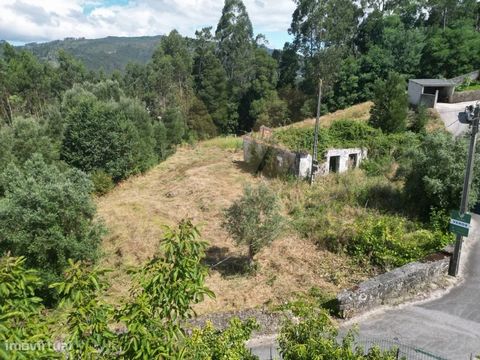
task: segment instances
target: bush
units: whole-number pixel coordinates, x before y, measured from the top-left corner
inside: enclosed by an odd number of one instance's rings
[[[91,93],[80,88],[74,88],[66,93],[63,102],[62,111],[66,119],[66,128],[60,156],[69,164],[87,172],[91,172],[97,169],[102,169],[116,181],[122,180],[133,174],[143,172],[156,163],[158,157],[155,153],[156,144],[153,125],[145,108],[136,101],[128,99],[122,99],[118,102],[99,100]]]
[[[410,126],[410,129],[414,132],[419,133],[424,132],[427,124],[429,120],[429,117],[426,106],[420,105],[413,114],[412,119]]]
[[[401,266],[407,263],[421,259],[427,255],[440,250],[445,244],[441,242],[444,238],[441,233],[433,232],[429,230],[421,229],[415,224],[394,216],[369,216],[356,222],[354,234],[351,240],[347,246],[347,251],[353,256],[361,261],[366,261],[382,270],[387,270]]]
[[[244,189],[244,195],[238,200],[233,203],[225,212],[225,219],[223,225],[238,244],[244,244],[248,246],[248,256],[250,265],[252,266],[254,256],[265,246],[272,242],[281,233],[282,218],[279,211],[279,206],[277,197],[274,192],[265,185],[261,185],[256,188],[248,186]]]
[[[26,269],[25,265],[26,259],[23,257],[17,257],[5,256],[0,259],[0,308],[2,320],[0,326],[0,358],[5,359],[53,359],[59,357],[52,347],[47,346],[43,349],[41,347],[25,352],[20,352],[15,349],[8,348],[7,344],[17,345],[20,344],[30,344],[47,343],[51,341],[49,329],[42,313],[45,310],[41,299],[35,296],[36,291],[41,285],[41,281],[36,271],[31,269]]]
[[[102,170],[94,170],[90,177],[93,183],[95,193],[100,196],[104,195],[111,191],[114,187],[115,185],[111,177],[106,173]]]
[[[93,189],[91,182],[85,174],[75,169],[69,169],[63,172],[53,165],[46,164],[42,157],[36,154],[21,167],[10,164],[2,176],[2,184],[5,189],[5,197],[0,200],[0,253],[10,252],[14,256],[25,256],[27,267],[38,269],[46,282],[59,277],[67,265],[67,259],[86,260],[95,260],[97,256],[97,250],[103,231],[102,226],[95,222],[95,207],[90,196]]]
[[[462,139],[455,139],[449,134],[441,131],[425,135],[424,140],[419,147],[412,149],[409,153],[410,163],[405,165],[402,170],[405,174],[406,179],[405,188],[405,194],[413,211],[426,219],[430,213],[431,208],[444,209],[448,212],[459,207],[463,185],[467,150],[466,142]],[[477,198],[480,187],[480,179],[477,175],[473,180],[470,196],[470,204],[473,205]],[[477,153],[475,160],[475,172],[480,171],[480,157]]]
[[[231,319],[227,328],[223,330],[216,330],[210,322],[202,329],[194,329],[192,335],[187,339],[186,354],[186,359],[203,359],[220,360],[224,359],[239,360],[252,360],[259,359],[247,348],[245,343],[249,340],[253,331],[259,328],[255,320],[251,319],[243,322],[236,318]]]
[[[296,322],[288,319],[282,328],[278,338],[278,342],[283,359],[288,360],[330,359],[369,360],[393,360],[397,359],[396,353],[395,349],[384,352],[375,347],[371,348],[366,354],[362,346],[355,346],[355,334],[351,331],[346,334],[341,341],[338,338],[338,329],[325,311],[317,311],[313,310],[308,312],[300,321]]]
[[[8,164],[12,162],[18,165],[21,165],[32,156],[33,153],[41,153],[45,161],[49,163],[59,159],[59,144],[48,135],[48,130],[46,126],[42,124],[37,120],[32,118],[14,118],[10,127],[6,125],[0,127],[0,173],[4,170]]]

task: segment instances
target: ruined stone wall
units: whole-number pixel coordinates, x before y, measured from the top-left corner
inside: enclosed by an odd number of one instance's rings
[[[244,160],[249,164],[257,168],[261,166],[264,167],[261,170],[270,176],[280,176],[289,174],[301,177],[308,177],[311,169],[311,156],[306,154],[305,155],[296,153],[288,150],[253,138],[245,135],[243,142]]]
[[[302,178],[309,178],[313,159],[311,155],[306,153],[294,152],[284,148],[250,136],[244,136],[243,141],[244,161],[258,168],[261,164],[262,160],[266,160],[267,164],[261,170],[268,175],[275,176],[290,174]],[[362,161],[367,158],[367,149],[354,148],[352,149],[333,149],[327,150],[319,162],[316,176],[324,176],[329,174],[329,165],[330,157],[335,156],[339,156],[339,165],[338,172],[342,173],[350,169],[349,165],[350,155],[357,155],[357,162],[353,168],[359,167]]]
[[[349,318],[353,316],[376,308],[383,305],[393,305],[398,304],[412,298],[422,292],[443,281],[448,271],[449,256],[436,261],[411,263],[363,282],[353,289],[342,291],[337,297],[340,315],[344,318]]]

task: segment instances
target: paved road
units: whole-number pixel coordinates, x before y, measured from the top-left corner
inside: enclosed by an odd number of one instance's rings
[[[458,120],[458,113],[464,111],[466,106],[471,105],[475,105],[475,102],[469,101],[471,102],[465,102],[453,104],[445,103],[437,103],[436,108],[440,115],[448,131],[452,133],[456,137],[464,133],[468,130],[468,125],[460,123]]]
[[[419,304],[413,304],[372,315],[359,321],[360,335],[364,337],[395,339],[401,343],[422,348],[447,359],[470,359],[471,354],[480,354],[480,264],[477,260],[480,256],[480,216],[474,214],[472,233],[466,244],[468,251],[463,259],[463,273],[464,281],[449,292],[437,299]]]
[[[476,260],[480,257],[480,215],[473,215],[471,236],[466,241],[462,262],[462,276],[464,280],[449,292],[433,300],[394,308],[356,319],[343,326],[343,331],[356,324],[359,326],[361,339],[386,339],[398,341],[399,343],[423,349],[431,353],[449,360],[469,360],[471,354],[480,354],[480,262]],[[274,346],[274,338],[267,338],[251,344],[254,353],[262,359],[271,359],[270,354]],[[273,356],[277,355],[273,349]]]

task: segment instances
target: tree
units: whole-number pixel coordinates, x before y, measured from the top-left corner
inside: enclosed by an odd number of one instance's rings
[[[186,40],[175,29],[167,36],[162,38],[159,45],[153,54],[151,63],[149,64],[150,70],[148,76],[152,94],[151,112],[155,115],[160,116],[170,107],[179,107],[185,116],[189,107],[189,98],[192,91],[192,71],[193,61],[191,53]]]
[[[166,137],[171,145],[170,147],[180,144],[187,132],[186,123],[186,117],[178,107],[171,107],[166,110],[161,120],[165,127],[166,131]]]
[[[58,340],[52,337],[48,324],[52,321],[51,312],[43,311],[42,299],[34,296],[40,283],[37,271],[25,269],[25,259],[6,256],[0,259],[0,308],[2,312],[2,323],[0,327],[0,340],[4,346],[0,347],[0,357],[11,359],[68,358],[81,358],[111,360],[121,358],[182,358],[194,360],[199,359],[257,359],[245,345],[253,330],[258,328],[254,320],[241,321],[233,318],[226,329],[219,331],[208,325],[202,329],[194,329],[190,336],[185,329],[186,322],[194,313],[192,306],[202,301],[205,296],[213,296],[212,292],[204,285],[208,270],[202,263],[208,243],[200,240],[197,228],[189,221],[182,221],[176,228],[166,228],[159,251],[150,261],[133,271],[133,282],[129,296],[121,306],[114,306],[104,299],[109,285],[105,277],[106,270],[83,261],[69,261],[62,281],[50,284],[61,300],[53,319],[63,323],[61,338],[67,346],[60,352],[54,352],[51,344]],[[34,343],[43,342],[42,346],[27,352],[10,351],[9,344],[17,346],[19,342]],[[113,330],[114,326],[125,330],[119,333]]]
[[[252,81],[249,89],[242,99],[239,109],[240,120],[239,129],[242,132],[249,132],[256,126],[258,129],[257,122],[262,118],[263,125],[285,124],[288,120],[286,104],[279,98],[276,89],[278,78],[276,62],[262,47],[255,49],[255,61],[252,66],[254,73]]]
[[[0,89],[2,89],[2,99],[4,110],[2,111],[6,116],[7,120],[11,120],[14,115],[42,115],[44,108],[49,100],[53,100],[55,96],[52,86],[54,75],[54,71],[51,65],[41,62],[30,52],[24,50],[19,52],[12,46],[5,42],[3,49],[4,64],[0,66],[0,71],[6,76],[0,80]]]
[[[299,57],[295,48],[293,45],[287,42],[284,46],[280,59],[278,68],[279,76],[277,87],[282,88],[287,86],[296,87],[296,80],[298,76],[298,71],[300,70]]]
[[[404,131],[406,127],[408,99],[407,98],[405,81],[401,75],[394,73],[390,73],[386,81],[378,81],[376,85],[374,104],[371,110],[370,124],[374,127],[382,129],[385,133],[391,133]]]
[[[480,35],[470,23],[466,22],[458,22],[444,30],[433,28],[428,31],[425,47],[422,57],[420,69],[422,77],[436,77],[441,76],[449,78],[473,71],[480,67]]]
[[[62,111],[66,120],[66,127],[61,150],[61,158],[69,164],[87,172],[92,172],[96,170],[103,170],[107,173],[117,182],[131,175],[145,171],[157,162],[157,157],[155,153],[156,143],[152,121],[144,107],[136,101],[122,97],[119,102],[113,101],[102,101],[89,91],[77,86],[66,92],[62,106]],[[106,90],[99,83],[96,88]]]
[[[336,47],[349,46],[355,33],[359,20],[362,15],[362,11],[355,2],[344,0],[296,0],[296,8],[292,16],[292,23],[289,31],[295,36],[295,45],[307,59],[312,58],[319,52],[328,47]],[[342,8],[342,12],[337,10]]]
[[[228,105],[228,92],[227,75],[220,61],[215,54],[215,47],[214,40],[209,28],[206,28],[196,32],[197,38],[194,61],[194,70],[195,90],[198,97],[205,105],[220,133],[225,134],[235,132],[237,124],[229,122]]]
[[[8,164],[13,163],[20,166],[35,153],[41,154],[45,162],[51,163],[59,159],[59,141],[50,137],[48,133],[48,129],[46,125],[40,123],[40,121],[33,118],[23,118],[17,117],[12,120],[11,126],[0,126],[0,174],[6,168]]]
[[[92,183],[84,173],[75,169],[68,169],[62,172],[54,165],[47,165],[41,155],[36,154],[21,167],[10,164],[2,175],[1,184],[5,191],[5,197],[0,200],[0,253],[10,252],[14,256],[25,256],[27,267],[38,269],[46,281],[58,278],[67,265],[67,259],[71,258],[77,260],[95,260],[103,229],[95,220],[95,207],[90,196],[92,190]]]
[[[210,138],[216,135],[217,131],[214,123],[205,105],[201,100],[196,97],[194,97],[191,104],[188,115],[187,119],[187,123],[188,127],[196,138],[202,140]]]
[[[252,76],[251,64],[254,58],[253,33],[253,28],[244,4],[242,0],[225,0],[222,14],[216,29],[215,36],[218,42],[217,54],[226,72],[229,83],[229,88],[233,101],[238,102],[247,90]]]
[[[342,59],[349,55],[352,46],[354,37],[362,12],[357,2],[345,0],[295,0],[297,6],[292,16],[292,22],[289,31],[295,37],[294,46],[304,56],[304,62],[302,90],[311,97],[309,102],[312,102],[318,89],[318,81],[322,77],[325,93],[332,85]],[[314,106],[307,113],[313,113]],[[309,109],[310,104],[306,104]]]
[[[264,247],[270,243],[280,234],[281,230],[282,217],[279,212],[279,207],[276,195],[265,185],[261,185],[255,188],[248,186],[244,189],[244,193],[242,197],[233,203],[225,212],[225,219],[223,225],[238,244],[244,244],[248,246],[248,257],[250,266],[253,266],[254,256]]]
[[[461,196],[467,152],[467,143],[462,139],[454,139],[450,134],[443,132],[436,132],[431,134],[427,134],[418,149],[412,149],[408,157],[412,162],[401,171],[406,174],[405,194],[413,209],[421,216],[428,217],[432,208],[440,210],[450,211],[459,207]],[[478,196],[480,182],[478,177],[474,177],[470,195],[470,205],[474,204]],[[475,159],[475,171],[479,171],[480,161],[478,154]]]
[[[71,88],[76,83],[81,83],[86,80],[87,74],[86,68],[82,62],[76,59],[72,55],[61,49],[58,53],[57,59],[58,63],[58,67],[56,70],[57,83],[56,86],[57,96],[60,98],[63,92]]]

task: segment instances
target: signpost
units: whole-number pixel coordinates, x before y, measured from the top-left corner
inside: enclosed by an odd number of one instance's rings
[[[450,226],[450,231],[457,235],[465,237],[468,237],[471,219],[471,214],[466,213],[462,215],[459,211],[452,211],[451,215]]]
[[[450,260],[449,268],[448,272],[450,276],[457,276],[458,274],[464,235],[460,231],[464,231],[459,228],[465,228],[462,223],[466,223],[465,218],[463,214],[466,214],[469,207],[468,204],[469,193],[471,185],[477,136],[479,131],[480,121],[480,103],[477,103],[475,107],[471,106],[467,107],[465,112],[467,116],[468,122],[472,127],[470,139],[470,143],[466,169],[459,214],[459,218],[453,218],[455,224],[451,224],[451,228],[459,231],[460,232],[456,232],[456,238],[454,251]],[[468,223],[471,222],[469,218]],[[463,216],[460,217],[461,213]]]

